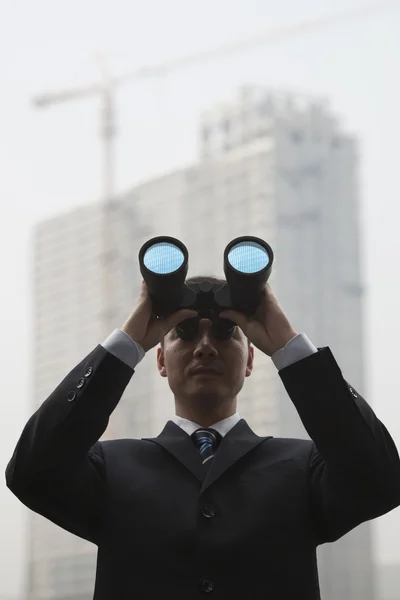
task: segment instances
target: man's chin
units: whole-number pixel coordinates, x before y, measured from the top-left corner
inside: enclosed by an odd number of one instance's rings
[[[223,390],[222,387],[213,385],[210,383],[209,385],[193,386],[188,395],[193,401],[198,401],[198,402],[214,404],[224,399],[226,395]]]

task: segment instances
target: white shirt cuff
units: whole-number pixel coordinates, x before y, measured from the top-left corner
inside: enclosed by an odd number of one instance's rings
[[[304,333],[300,333],[289,341],[284,348],[273,354],[271,358],[276,367],[279,371],[288,366],[318,352],[317,348],[312,343]]]
[[[117,358],[133,369],[135,368],[145,355],[145,350],[126,333],[116,328],[110,335],[101,345],[109,352]]]

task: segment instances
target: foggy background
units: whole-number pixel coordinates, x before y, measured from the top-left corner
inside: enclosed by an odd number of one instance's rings
[[[337,0],[335,8],[324,7],[319,0],[175,0],[147,0],[143,2],[64,0],[0,0],[0,236],[1,286],[0,307],[1,329],[0,358],[2,371],[0,437],[0,462],[3,472],[27,418],[31,415],[32,355],[31,302],[32,226],[42,219],[101,198],[103,184],[99,97],[85,98],[38,111],[31,98],[43,92],[85,85],[101,80],[100,63],[116,75],[264,33],[366,4],[350,0]],[[232,97],[239,85],[253,84],[327,97],[346,128],[358,137],[361,151],[361,185],[364,277],[366,284],[366,310],[367,398],[400,446],[400,381],[398,376],[400,328],[400,233],[400,180],[399,176],[400,104],[400,2],[381,2],[379,10],[318,28],[306,28],[268,44],[261,44],[160,76],[121,86],[117,93],[116,193],[154,176],[193,163],[197,154],[197,126],[202,111]],[[0,490],[0,598],[22,599],[26,569],[26,543],[28,511],[2,484]],[[400,509],[374,523],[376,564],[400,566]]]

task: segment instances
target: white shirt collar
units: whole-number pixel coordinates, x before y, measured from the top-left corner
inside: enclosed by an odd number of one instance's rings
[[[216,423],[210,426],[214,429],[219,432],[222,437],[223,437],[238,423],[241,418],[237,411],[235,414]],[[190,436],[198,429],[201,428],[201,425],[182,417],[174,416],[171,420],[182,429]]]

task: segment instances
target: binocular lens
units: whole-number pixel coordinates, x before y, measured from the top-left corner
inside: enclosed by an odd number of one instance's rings
[[[266,268],[270,262],[270,258],[266,248],[254,241],[246,240],[234,245],[229,251],[227,257],[229,264],[237,271],[247,274],[251,274],[256,273]]]
[[[146,268],[153,273],[159,275],[171,274],[181,268],[184,262],[184,255],[181,249],[172,243],[168,242],[159,242],[149,247],[146,251],[143,258],[143,263]]]

